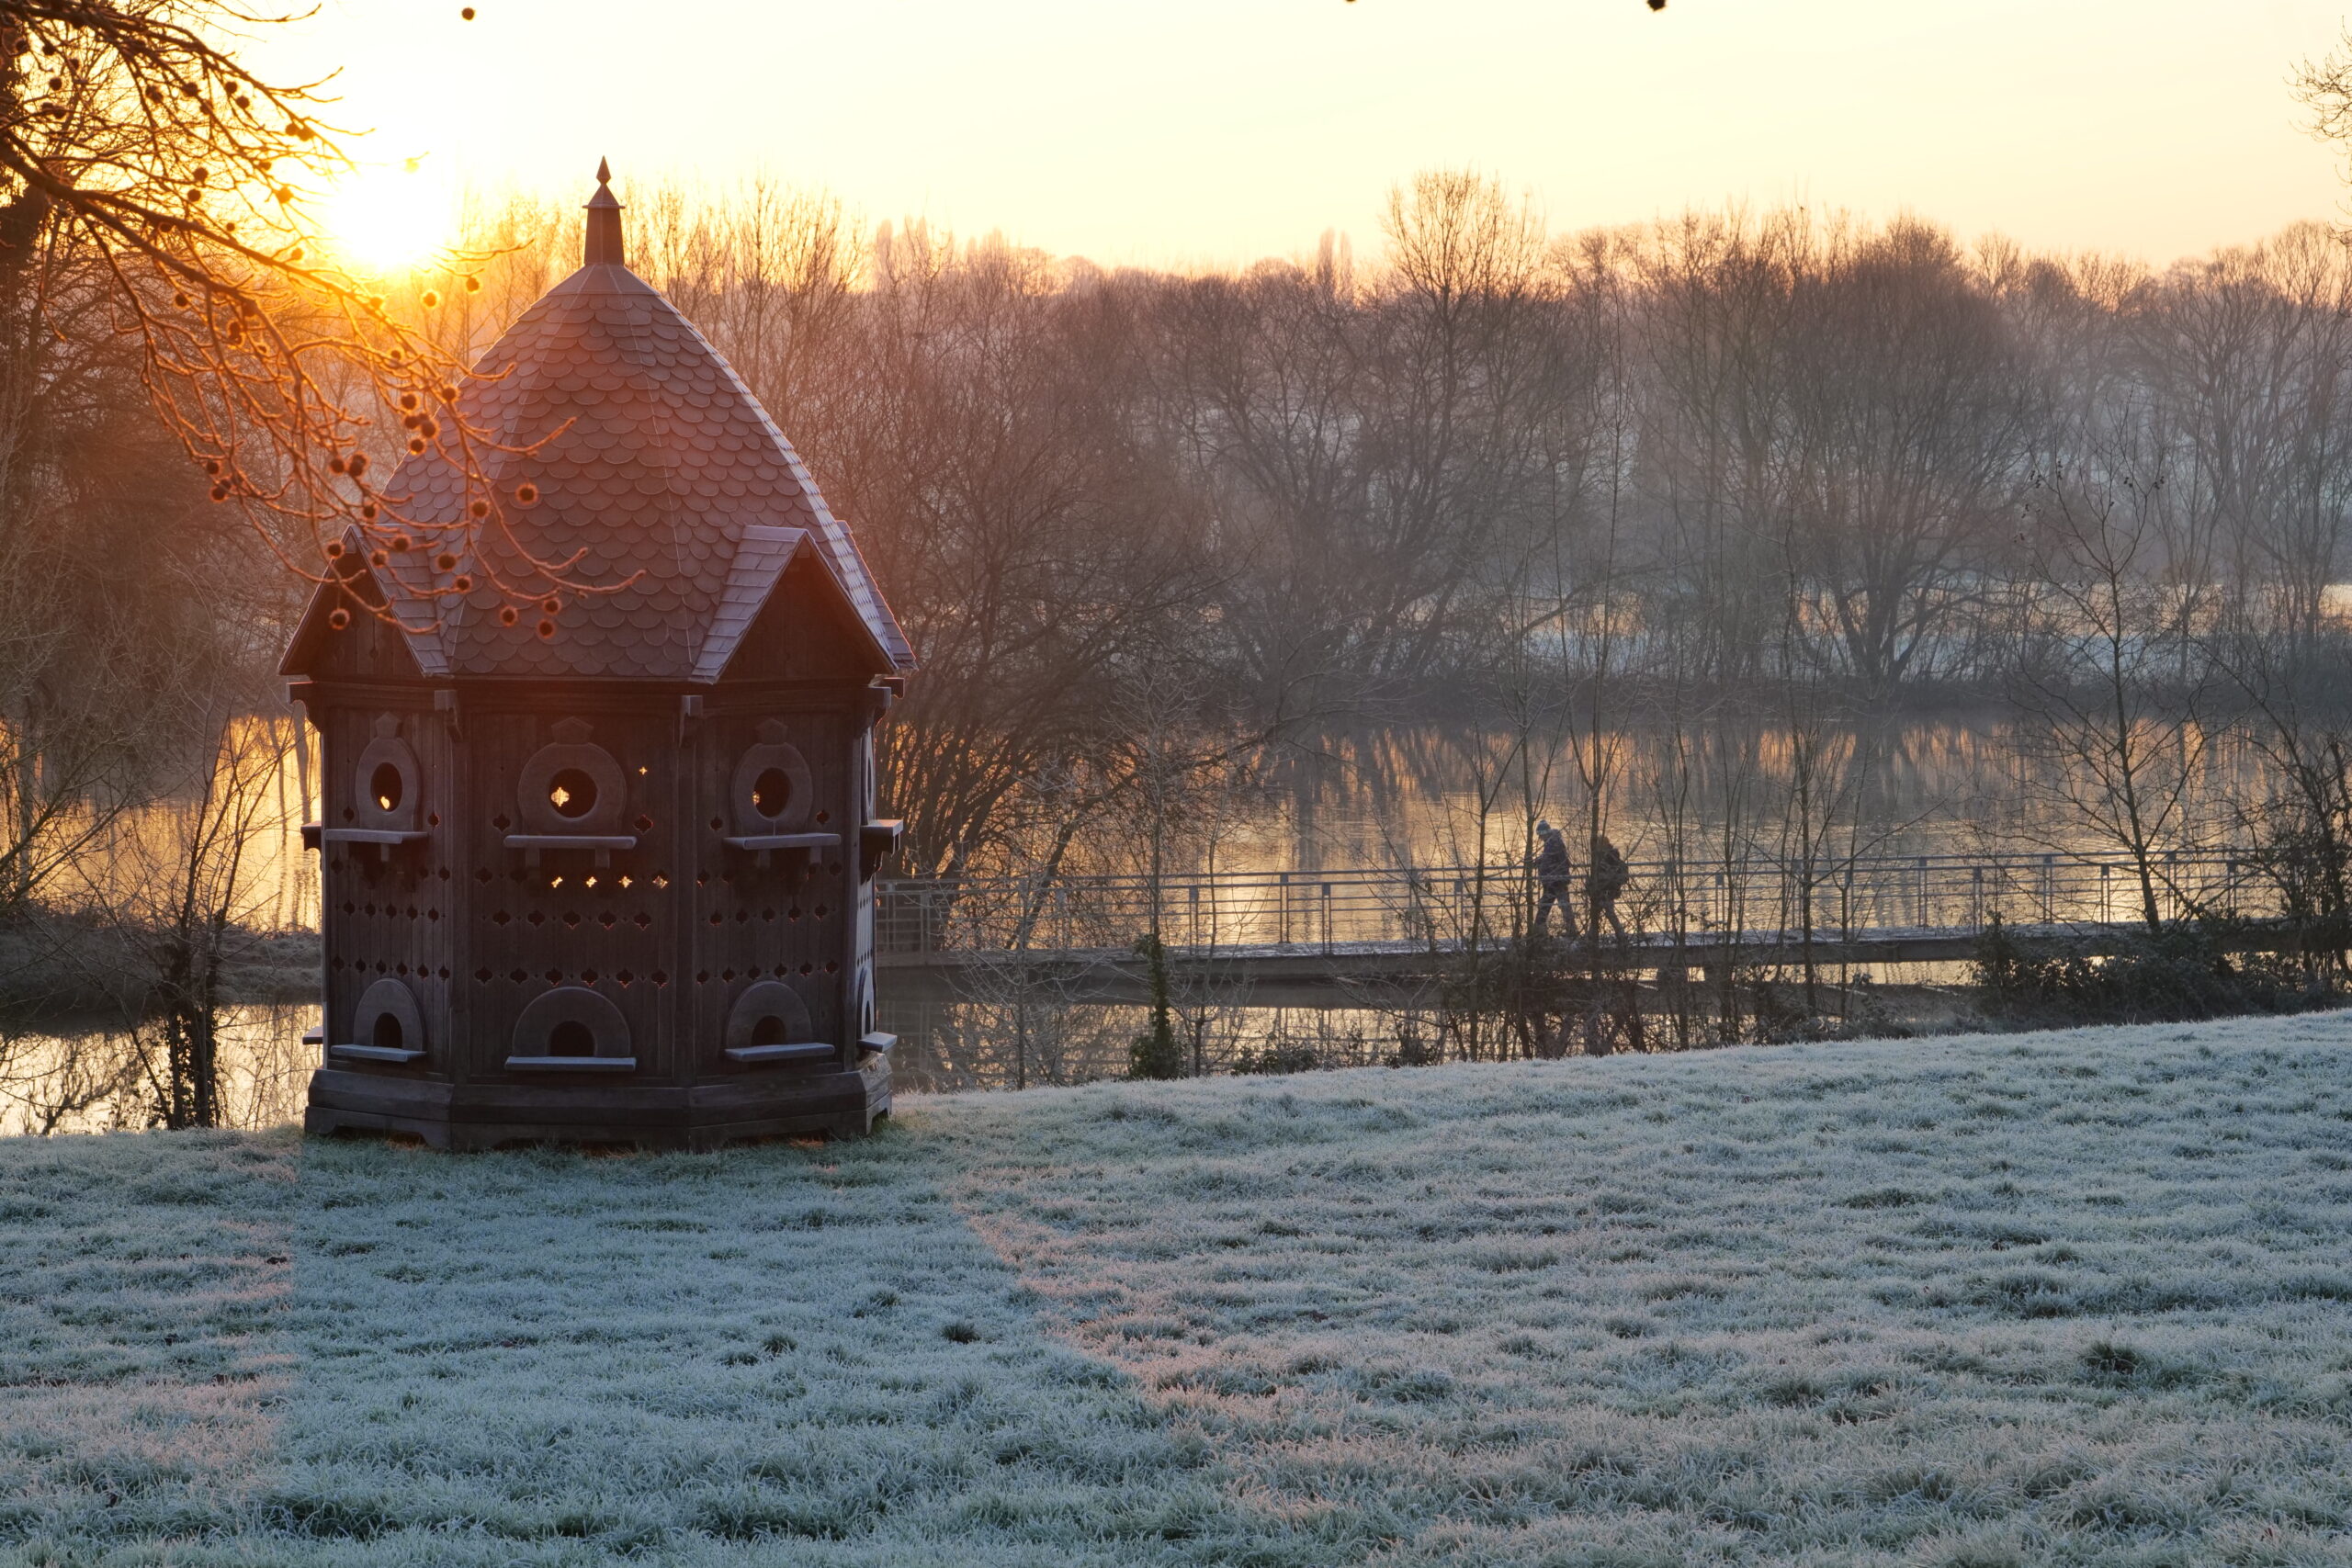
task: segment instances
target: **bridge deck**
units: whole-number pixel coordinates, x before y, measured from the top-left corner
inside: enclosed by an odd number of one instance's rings
[[[1351,988],[1414,989],[1458,968],[1466,955],[1462,945],[1396,940],[1204,947],[1169,946],[1170,969],[1189,988],[1236,997],[1271,990],[1302,998]],[[1974,956],[1981,932],[1972,928],[1883,927],[1845,932],[1630,933],[1625,941],[1604,938],[1600,953],[1616,967],[1662,971],[1787,966],[1965,962]],[[1020,951],[970,947],[881,953],[876,961],[895,977],[964,989],[991,978],[1050,987],[1074,1000],[1131,1000],[1146,995],[1146,966],[1130,946]],[[2097,955],[2115,953],[2145,929],[2136,922],[2027,924],[2007,929],[2026,944],[2058,943]],[[1566,969],[1580,965],[1591,950],[1586,942],[1546,941],[1543,951]],[[2239,940],[2245,951],[2268,950],[2279,941],[2272,928],[2255,925]],[[1484,950],[1498,956],[1510,949],[1498,941]]]

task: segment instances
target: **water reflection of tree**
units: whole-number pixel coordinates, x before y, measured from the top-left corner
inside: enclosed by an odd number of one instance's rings
[[[232,717],[219,724],[217,748],[192,755],[185,789],[152,811],[117,820],[85,886],[84,899],[108,936],[136,1008],[130,1035],[160,1122],[168,1127],[213,1126],[223,1122],[221,1033],[224,1015],[234,1000],[233,972],[256,952],[278,903],[266,847],[285,836],[282,782],[298,717]]]
[[[164,1106],[154,1090],[155,1039],[111,1021],[62,1021],[51,1029],[0,1037],[0,1134],[77,1133],[148,1128],[165,1124]],[[220,1124],[245,1129],[278,1125],[299,1117],[316,1054],[303,1042],[317,1010],[309,1004],[242,1004],[224,1009],[215,1029],[220,1071],[214,1098]]]
[[[145,1116],[118,1114],[142,1087],[141,1059],[128,1036],[117,1032],[96,1032],[62,1036],[12,1032],[0,1038],[0,1094],[14,1109],[14,1116],[0,1121],[0,1132],[47,1135],[87,1125],[92,1118],[107,1112],[104,1124],[145,1125]]]

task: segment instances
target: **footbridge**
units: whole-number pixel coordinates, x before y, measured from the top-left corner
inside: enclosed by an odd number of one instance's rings
[[[1069,1000],[1128,1000],[1141,995],[1145,971],[1134,943],[1157,925],[1175,975],[1189,987],[1272,1003],[1326,1001],[1348,987],[1420,988],[1480,956],[1543,951],[1564,967],[1590,962],[1695,976],[1736,969],[1965,962],[1996,918],[2021,940],[2110,953],[2145,929],[2141,867],[2126,857],[2051,852],[1848,857],[1804,862],[1758,855],[1730,861],[1635,861],[1613,926],[1569,937],[1556,925],[1532,947],[1528,931],[1536,892],[1526,871],[1509,866],[1418,866],[1168,875],[883,880],[876,912],[878,962],[897,980],[968,993],[1008,985],[1047,987]],[[2276,947],[2283,939],[2276,886],[2252,853],[2214,851],[2164,854],[2148,866],[2160,919],[2221,913],[2242,918],[2246,948]]]

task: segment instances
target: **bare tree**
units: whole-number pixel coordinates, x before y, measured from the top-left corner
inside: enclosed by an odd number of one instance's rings
[[[2152,932],[2164,925],[2166,895],[2178,890],[2165,857],[2190,844],[2193,798],[2208,742],[2202,669],[2184,665],[2183,645],[2196,642],[2198,604],[2155,578],[2160,478],[2097,471],[2045,475],[2034,487],[2030,511],[2037,570],[2014,591],[2026,597],[2033,645],[2014,682],[2015,700],[2036,723],[2019,738],[2027,784],[2055,811],[2041,832],[2058,834],[2052,848],[2083,854],[2081,832],[2098,851],[2121,853],[2129,863],[2140,919]]]
[[[1944,234],[1908,221],[1832,248],[1818,273],[1800,279],[1792,353],[1792,437],[1797,446],[1791,525],[1801,572],[1844,668],[1873,690],[1889,690],[1937,658],[1939,642],[1981,595],[1988,542],[2010,502],[2031,409],[2028,388],[1993,302]]]
[[[49,231],[0,268],[0,919],[22,919],[75,856],[93,847],[119,811],[150,795],[159,783],[147,762],[187,739],[188,684],[253,654],[252,628],[220,615],[217,597],[189,592],[236,530],[227,518],[208,507],[175,442],[151,418],[137,351],[116,335],[104,291],[91,287],[91,261],[63,236]]]
[[[1740,211],[1719,216],[1693,212],[1645,233],[1586,243],[1594,262],[1627,271],[1643,310],[1634,348],[1644,359],[1637,475],[1654,522],[1647,547],[1654,560],[1648,607],[1660,635],[1676,640],[1676,660],[1697,679],[1717,684],[1755,679],[1763,672],[1777,625],[1773,598],[1755,589],[1776,576],[1792,500],[1792,403],[1787,367],[1798,276],[1811,265],[1815,238],[1803,216],[1783,212],[1755,221]]]
[[[0,275],[63,243],[87,264],[68,310],[97,301],[109,332],[138,346],[143,383],[161,425],[204,474],[214,502],[233,502],[280,562],[316,581],[354,534],[369,551],[420,547],[470,558],[484,529],[502,535],[509,499],[477,484],[458,517],[407,517],[381,499],[369,476],[387,455],[442,448],[470,476],[473,450],[496,437],[469,428],[455,409],[464,366],[409,321],[441,303],[435,288],[399,301],[332,259],[307,215],[321,188],[353,164],[316,85],[270,83],[243,66],[218,35],[277,20],[219,0],[11,0],[0,12]],[[503,583],[493,553],[478,565],[484,586],[588,592],[561,562],[529,562],[531,583]]]
[[[1240,278],[1200,278],[1179,287],[1167,320],[1172,375],[1170,412],[1187,427],[1201,483],[1216,500],[1224,544],[1242,568],[1220,596],[1220,610],[1251,671],[1267,689],[1290,693],[1309,681],[1340,690],[1346,701],[1389,694],[1445,672],[1490,632],[1494,586],[1529,530],[1542,531],[1560,479],[1555,460],[1575,439],[1590,362],[1572,297],[1546,263],[1547,240],[1536,217],[1487,177],[1455,170],[1425,175],[1393,192],[1385,220],[1389,265],[1362,282],[1329,245],[1312,268],[1263,263]]]
[[[2233,803],[2232,816],[2276,894],[2308,972],[2317,979],[2321,960],[2340,977],[2352,959],[2352,732],[2331,670],[2317,667],[2280,639],[2241,629],[2212,638],[2213,660],[2247,705],[2251,722],[2242,727],[2265,762],[2266,792]]]
[[[2177,560],[2210,557],[2210,571],[2243,600],[2243,612],[2266,619],[2308,653],[2325,618],[2324,595],[2342,567],[2347,508],[2352,508],[2352,265],[2335,239],[2306,224],[2256,247],[2222,252],[2134,293],[2126,318],[2144,367],[2143,418],[2151,441],[2162,441],[2175,488],[2168,505],[2179,514]]]

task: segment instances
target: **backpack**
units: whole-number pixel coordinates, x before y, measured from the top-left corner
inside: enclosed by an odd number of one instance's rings
[[[1604,839],[1595,847],[1591,878],[1593,893],[1600,897],[1613,898],[1621,895],[1630,880],[1630,868],[1614,845]]]

